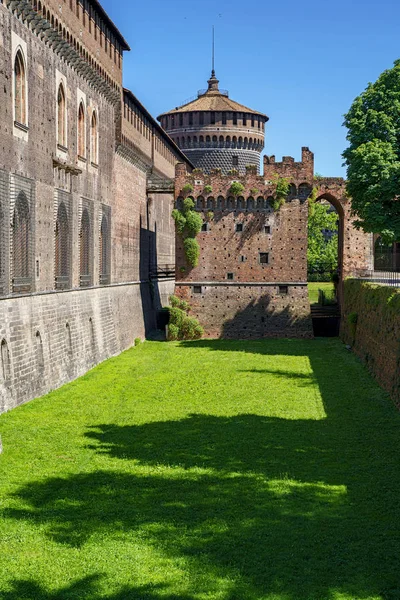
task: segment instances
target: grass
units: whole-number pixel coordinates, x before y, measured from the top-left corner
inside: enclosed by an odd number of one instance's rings
[[[247,342],[204,341],[181,343],[146,343],[104,363],[78,381],[0,417],[4,453],[0,457],[0,600],[398,600],[400,596],[399,569],[400,531],[399,415],[359,362],[337,339],[251,341]]]
[[[329,282],[308,282],[308,288],[309,298],[310,304],[318,304],[318,290],[321,289],[327,292],[334,292],[334,287],[333,283]]]

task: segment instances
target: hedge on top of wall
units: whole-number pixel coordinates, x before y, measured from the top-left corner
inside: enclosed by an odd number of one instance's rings
[[[351,345],[356,354],[363,360],[380,383],[389,393],[397,405],[400,407],[400,289],[367,283],[354,279],[349,279],[344,282],[343,307],[343,316],[341,330],[342,340]]]

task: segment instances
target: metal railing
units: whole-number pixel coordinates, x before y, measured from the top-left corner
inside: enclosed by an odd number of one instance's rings
[[[362,280],[370,282],[387,286],[396,287],[400,287],[400,271],[370,271],[359,277]]]
[[[175,265],[171,264],[165,264],[161,265],[154,265],[150,267],[150,277],[153,278],[162,278],[171,277],[175,276]]]

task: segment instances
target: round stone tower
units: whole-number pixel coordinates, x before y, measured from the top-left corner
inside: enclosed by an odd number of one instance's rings
[[[264,147],[265,124],[268,120],[267,116],[231,100],[227,91],[219,90],[219,82],[213,70],[208,83],[208,89],[199,91],[196,99],[159,116],[158,119],[164,129],[187,156],[195,166],[209,173],[212,168],[220,168],[224,174],[232,169],[236,169],[241,173],[245,173],[247,165],[256,165],[259,172],[260,155]]]

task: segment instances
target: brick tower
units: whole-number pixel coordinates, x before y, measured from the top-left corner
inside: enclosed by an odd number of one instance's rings
[[[231,100],[227,91],[219,89],[219,82],[213,68],[207,90],[200,90],[196,99],[159,116],[158,119],[165,130],[194,165],[208,173],[214,168],[220,168],[224,174],[234,168],[244,175],[247,165],[255,165],[259,171],[260,155],[264,147],[264,138],[265,124],[268,120],[267,116]]]

